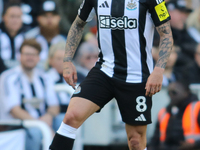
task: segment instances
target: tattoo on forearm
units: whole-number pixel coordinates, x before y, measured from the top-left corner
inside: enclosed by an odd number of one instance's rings
[[[158,27],[157,26],[157,31],[158,31],[161,37],[160,41],[159,50],[159,58],[156,64],[156,67],[166,68],[165,67],[167,63],[167,61],[170,55],[173,43],[173,40],[170,26],[169,22],[168,22],[164,24]]]
[[[72,61],[72,57],[65,57],[63,60],[63,62],[71,62]]]
[[[68,38],[67,36],[67,41],[65,51],[65,58],[63,60],[64,62],[68,62],[72,61],[74,54],[82,37],[83,30],[86,23],[87,22],[82,21],[78,16],[73,23],[69,31]]]

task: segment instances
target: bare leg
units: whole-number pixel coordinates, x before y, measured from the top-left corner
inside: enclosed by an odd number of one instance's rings
[[[51,145],[50,144],[50,149],[53,150],[72,150],[75,137],[76,137],[76,132],[77,128],[81,126],[84,121],[91,115],[99,109],[100,107],[92,102],[86,99],[78,97],[75,97],[71,99],[71,100],[64,118],[59,129],[58,130],[55,135]]]
[[[67,111],[63,120],[64,123],[72,127],[76,128],[80,127],[83,122],[90,116],[100,108],[99,106],[92,102],[86,99],[78,97],[73,97],[75,98],[72,98],[68,107]]]
[[[134,126],[126,124],[126,130],[127,134],[128,144],[130,150],[144,150],[146,147],[146,133],[147,125],[139,126]]]

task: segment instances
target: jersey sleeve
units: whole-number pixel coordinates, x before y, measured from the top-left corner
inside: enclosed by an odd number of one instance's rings
[[[158,26],[170,20],[170,14],[169,14],[165,4],[165,1],[163,0],[149,0],[149,5],[150,3],[149,7],[150,5],[149,11],[151,15],[151,17],[156,27],[157,26]]]
[[[81,3],[80,7],[78,11],[78,15],[80,18],[81,19],[86,22],[88,22],[92,20],[95,15],[95,12],[93,7],[92,4],[91,0],[83,0],[82,5]]]

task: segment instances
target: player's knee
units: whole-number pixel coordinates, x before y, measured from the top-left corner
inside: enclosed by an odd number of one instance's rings
[[[72,111],[74,112],[68,112],[66,113],[63,121],[64,123],[73,127],[78,127],[81,121],[80,116],[76,111]]]
[[[140,150],[140,143],[139,139],[135,138],[130,138],[129,140],[130,150]]]
[[[142,150],[142,145],[143,147],[142,142],[142,135],[138,133],[135,133],[129,137],[129,144],[130,150]]]

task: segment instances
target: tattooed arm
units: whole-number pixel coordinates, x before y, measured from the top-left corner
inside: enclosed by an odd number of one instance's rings
[[[84,27],[86,23],[86,22],[83,21],[77,16],[72,25],[70,29],[68,34],[67,39],[66,45],[64,58],[63,61],[64,62],[63,69],[63,76],[67,83],[73,87],[75,90],[75,86],[77,81],[77,75],[75,67],[72,62],[73,57],[78,46],[82,37]]]
[[[155,67],[165,68],[165,67],[167,63],[167,61],[170,55],[171,50],[173,45],[173,41],[171,29],[170,24],[171,23],[167,22],[166,23],[156,28],[160,36],[159,53],[159,57]]]
[[[65,51],[65,56],[63,61],[66,62],[71,62],[73,58],[75,52],[82,37],[83,30],[86,23],[86,22],[83,21],[77,16],[72,25],[69,31],[67,38],[66,46]]]
[[[163,74],[164,70],[171,52],[172,47],[173,45],[173,41],[171,29],[169,21],[161,25],[156,28],[160,36],[159,53],[159,57],[154,69],[154,70],[149,77],[147,81],[145,89],[146,89],[146,96],[151,96],[156,93],[160,91],[162,86]]]

